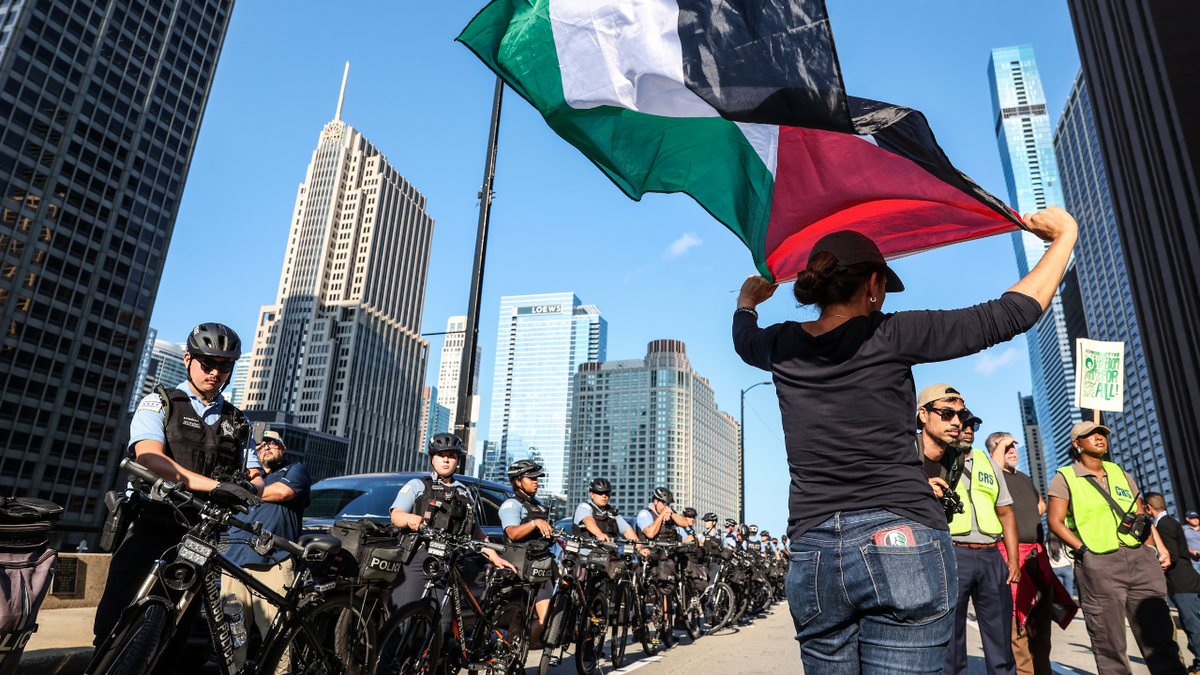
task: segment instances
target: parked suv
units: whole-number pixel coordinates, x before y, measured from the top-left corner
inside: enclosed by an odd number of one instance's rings
[[[369,519],[384,523],[390,523],[390,509],[400,489],[412,479],[428,476],[427,472],[363,474],[331,478],[320,481],[311,486],[309,503],[304,513],[303,524],[304,533],[327,533],[335,521]],[[501,504],[514,494],[510,486],[465,476],[455,476],[469,489],[476,501],[482,528],[492,540],[503,540],[503,532],[498,513]]]

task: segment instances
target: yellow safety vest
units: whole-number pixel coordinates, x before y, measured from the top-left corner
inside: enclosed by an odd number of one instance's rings
[[[1077,476],[1072,464],[1057,470],[1066,481],[1070,490],[1069,512],[1064,522],[1084,543],[1090,551],[1100,554],[1112,552],[1121,546],[1136,548],[1142,544],[1134,537],[1116,532],[1121,520],[1098,490],[1085,478]],[[1135,496],[1123,470],[1115,463],[1103,462],[1110,494],[1113,500],[1127,513],[1135,502]]]
[[[977,526],[980,532],[994,536],[1002,534],[1003,528],[996,513],[995,506],[999,493],[999,478],[995,473],[991,462],[985,453],[972,449],[972,470],[969,490],[960,480],[955,490],[961,500],[970,510],[960,514],[955,514],[949,524],[951,535],[963,535],[971,532],[971,517],[969,513],[974,512]]]

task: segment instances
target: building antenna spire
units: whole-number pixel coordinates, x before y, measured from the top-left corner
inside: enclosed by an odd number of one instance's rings
[[[337,110],[334,121],[340,121],[341,118],[348,75],[350,65],[348,61],[346,63],[338,101]]]

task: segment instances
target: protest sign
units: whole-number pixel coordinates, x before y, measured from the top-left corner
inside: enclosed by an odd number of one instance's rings
[[[1124,352],[1125,346],[1123,342],[1109,342],[1078,338],[1076,344],[1075,407],[1112,412],[1122,412],[1124,395]]]

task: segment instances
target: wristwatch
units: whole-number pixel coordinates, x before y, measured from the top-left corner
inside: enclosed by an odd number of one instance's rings
[[[1081,544],[1081,546],[1075,550],[1073,557],[1078,561],[1082,561],[1084,553],[1089,552],[1089,550],[1086,544]]]

